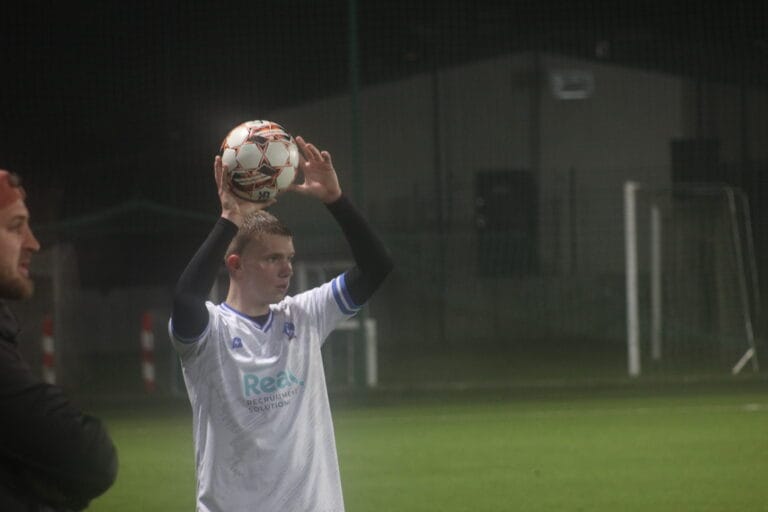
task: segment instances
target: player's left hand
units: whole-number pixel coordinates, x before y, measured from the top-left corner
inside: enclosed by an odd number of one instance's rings
[[[303,183],[291,185],[290,190],[315,197],[327,204],[336,201],[342,194],[337,175],[333,165],[331,156],[328,151],[321,151],[311,143],[307,143],[302,137],[297,136],[295,140],[299,148],[301,156],[300,161],[300,168],[304,177]]]

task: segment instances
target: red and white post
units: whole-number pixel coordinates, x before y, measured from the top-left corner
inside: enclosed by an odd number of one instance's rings
[[[151,393],[155,391],[155,371],[154,344],[153,323],[152,316],[149,312],[145,312],[142,317],[140,338],[141,348],[141,354],[142,376],[146,393]]]
[[[47,316],[43,319],[42,330],[42,336],[41,340],[42,346],[42,373],[43,381],[49,384],[56,384],[55,357],[55,350],[53,320],[51,316]]]

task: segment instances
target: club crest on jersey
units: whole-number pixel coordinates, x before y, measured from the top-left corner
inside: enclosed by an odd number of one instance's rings
[[[283,327],[283,332],[289,339],[293,339],[295,336],[295,325],[291,322],[286,322]]]
[[[240,337],[234,337],[232,340],[232,347],[233,349],[242,348],[243,345]]]

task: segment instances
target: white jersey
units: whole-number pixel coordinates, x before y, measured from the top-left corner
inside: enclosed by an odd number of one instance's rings
[[[268,319],[262,327],[246,316],[223,304],[206,303],[209,315],[208,327],[197,340],[184,340],[174,335],[171,321],[169,325],[172,342],[182,361],[183,373],[193,412],[193,432],[196,458],[197,512],[271,512],[281,510],[296,512],[342,512],[344,508],[333,428],[321,355],[321,345],[338,323],[361,309],[349,298],[343,274],[328,283],[271,306]]]

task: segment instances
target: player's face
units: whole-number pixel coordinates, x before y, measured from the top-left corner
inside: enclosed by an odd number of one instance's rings
[[[19,299],[28,298],[32,295],[34,288],[30,275],[30,268],[31,254],[40,250],[40,245],[29,227],[29,213],[23,200],[20,199],[0,210],[0,297],[10,299]]]
[[[241,288],[248,296],[253,305],[266,305],[276,303],[283,299],[288,290],[293,271],[292,263],[295,253],[292,238],[278,235],[262,235],[260,239],[247,245],[240,259],[242,270],[240,274]]]

